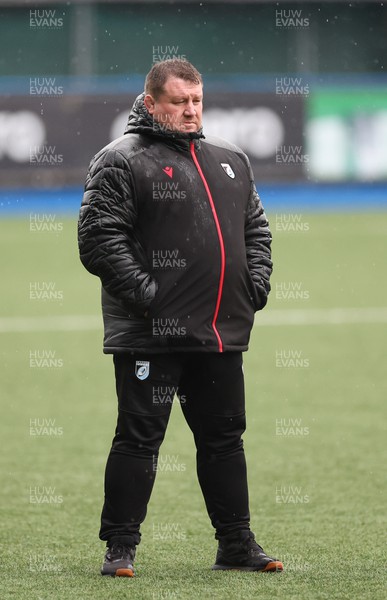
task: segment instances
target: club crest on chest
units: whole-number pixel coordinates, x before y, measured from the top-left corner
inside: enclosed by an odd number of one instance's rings
[[[235,177],[235,174],[233,170],[229,164],[227,163],[221,163],[221,166],[227,175],[232,179],[236,178]]]

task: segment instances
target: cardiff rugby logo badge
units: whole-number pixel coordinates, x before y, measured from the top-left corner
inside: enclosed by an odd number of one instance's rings
[[[148,361],[136,361],[135,368],[135,374],[137,378],[141,380],[145,380],[149,375],[150,369],[150,362]]]
[[[228,176],[233,179],[235,178],[235,174],[231,167],[228,163],[221,163],[221,165],[223,169]]]

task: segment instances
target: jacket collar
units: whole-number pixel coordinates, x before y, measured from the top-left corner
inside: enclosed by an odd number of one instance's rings
[[[133,133],[150,135],[170,144],[185,147],[189,146],[190,141],[195,140],[199,140],[204,137],[202,128],[196,132],[188,133],[176,132],[168,130],[152,118],[145,106],[144,99],[145,94],[143,91],[136,99],[131,110],[124,133],[125,134]]]

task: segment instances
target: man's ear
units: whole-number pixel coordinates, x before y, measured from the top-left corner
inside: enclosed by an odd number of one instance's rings
[[[150,114],[152,115],[154,113],[155,109],[155,101],[153,97],[149,94],[146,94],[144,98],[144,102],[145,106]]]

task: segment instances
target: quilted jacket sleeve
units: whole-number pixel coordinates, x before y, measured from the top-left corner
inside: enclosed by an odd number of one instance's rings
[[[115,150],[105,150],[98,154],[92,161],[87,175],[85,189],[78,224],[78,241],[81,261],[89,272],[100,277],[104,289],[112,296],[119,300],[128,311],[137,314],[144,314],[154,297],[158,286],[139,259],[134,233],[137,215],[137,209],[129,164],[123,155]]]
[[[271,244],[272,238],[265,212],[255,187],[254,177],[249,164],[251,190],[246,213],[245,230],[245,239],[248,268],[254,285],[254,289],[256,293],[255,304],[256,310],[260,310],[266,305],[268,296],[271,288],[270,283],[270,278],[273,267],[271,257]]]

